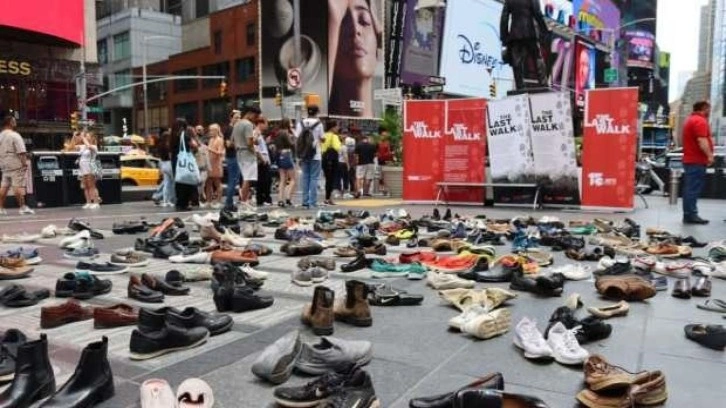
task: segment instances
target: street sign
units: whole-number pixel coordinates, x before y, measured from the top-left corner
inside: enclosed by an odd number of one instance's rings
[[[443,92],[444,86],[442,85],[431,85],[429,86],[424,86],[423,88],[423,92],[426,93],[436,93]]]
[[[434,85],[446,85],[446,79],[445,77],[435,76],[430,76],[428,80],[429,84]]]
[[[95,125],[95,120],[89,119],[85,120],[80,120],[78,121],[79,125],[83,126],[87,126],[91,127]]]
[[[290,68],[287,72],[287,86],[289,90],[296,90],[302,88],[302,74],[300,68]]]
[[[103,113],[103,109],[102,107],[94,106],[88,107],[87,105],[86,109],[88,113]]]
[[[389,88],[387,89],[378,89],[374,90],[374,100],[396,101],[400,102],[402,99],[402,88]]]
[[[618,81],[618,72],[617,68],[606,68],[604,71],[604,80],[605,82],[610,84]]]

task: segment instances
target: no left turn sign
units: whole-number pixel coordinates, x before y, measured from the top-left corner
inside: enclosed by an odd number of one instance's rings
[[[298,89],[302,87],[302,76],[300,68],[289,68],[287,74],[287,85],[290,90],[294,90]]]

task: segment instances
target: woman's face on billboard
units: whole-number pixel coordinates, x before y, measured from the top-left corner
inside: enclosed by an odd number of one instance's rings
[[[347,79],[369,78],[374,76],[378,60],[377,26],[368,0],[340,0],[348,3],[348,8],[342,22],[340,30],[340,39],[336,64],[335,74]]]

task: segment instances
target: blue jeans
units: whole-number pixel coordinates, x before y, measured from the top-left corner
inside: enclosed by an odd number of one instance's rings
[[[173,172],[171,165],[171,161],[162,161],[160,164],[160,168],[163,178],[152,198],[166,203],[170,203],[174,204],[176,200],[175,193]]]
[[[684,164],[683,184],[683,219],[692,219],[698,216],[697,201],[701,193],[705,183],[706,169],[706,165]]]
[[[302,173],[301,190],[302,188],[302,206],[314,207],[317,206],[317,191],[321,170],[321,160],[305,160],[300,162]]]
[[[239,165],[236,158],[225,158],[227,167],[227,189],[225,199],[225,207],[232,207],[234,203],[233,199],[240,181],[240,170]]]

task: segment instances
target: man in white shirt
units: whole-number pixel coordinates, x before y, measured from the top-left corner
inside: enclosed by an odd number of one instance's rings
[[[321,142],[324,134],[324,130],[321,121],[317,116],[319,112],[319,107],[315,105],[311,105],[307,107],[308,117],[297,123],[295,131],[297,137],[296,148],[299,161],[302,172],[302,179],[301,183],[302,195],[302,206],[305,208],[313,208],[317,207],[317,187],[319,182],[321,170]],[[305,132],[309,132],[311,136],[311,140],[306,141],[302,134]],[[312,145],[306,145],[307,141]]]
[[[246,112],[241,120],[236,123],[232,131],[231,139],[237,154],[237,159],[240,169],[243,181],[241,196],[242,204],[250,206],[250,194],[251,182],[257,181],[258,177],[257,172],[257,161],[256,142],[254,136],[254,123],[260,113],[259,107],[248,107]]]
[[[3,129],[0,133],[0,171],[2,174],[2,178],[0,182],[0,215],[6,215],[7,213],[4,207],[5,200],[10,187],[14,189],[15,196],[19,206],[21,215],[30,214],[34,214],[34,211],[27,206],[25,202],[27,176],[28,160],[24,142],[19,133],[15,132],[16,125],[16,119],[11,115],[7,115],[3,121]]]

